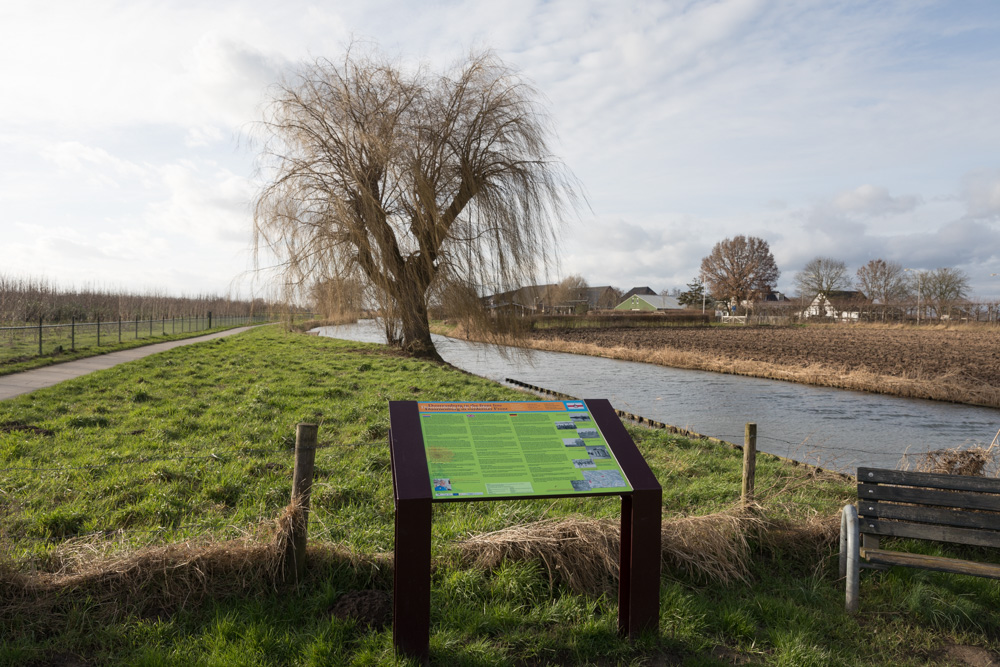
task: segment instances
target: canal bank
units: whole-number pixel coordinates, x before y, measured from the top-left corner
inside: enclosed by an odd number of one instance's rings
[[[435,335],[433,339],[441,356],[450,363],[469,372],[501,382],[508,378],[580,398],[608,398],[617,409],[729,442],[741,442],[746,422],[758,424],[758,450],[840,472],[852,472],[859,465],[895,468],[927,451],[989,443],[1000,424],[1000,409],[904,398],[703,371],[696,371],[557,352],[510,350],[505,354],[494,346]],[[380,329],[368,320],[357,324],[319,329],[321,335],[368,342],[384,342]]]

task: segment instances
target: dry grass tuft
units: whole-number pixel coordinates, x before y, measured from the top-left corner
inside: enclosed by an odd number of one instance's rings
[[[997,446],[1000,439],[1000,429],[989,447],[975,446],[966,448],[958,447],[928,451],[924,453],[904,456],[900,467],[905,470],[912,468],[918,472],[924,472],[985,477],[1000,477],[1000,450]]]
[[[944,474],[963,475],[983,477],[985,476],[996,477],[998,472],[997,450],[978,446],[965,449],[959,447],[929,451],[919,455],[913,466],[914,471]]]
[[[618,556],[620,540],[620,528],[617,521],[607,520],[570,519],[548,520],[514,526],[470,538],[459,545],[462,558],[467,564],[487,569],[495,569],[504,560],[524,561],[539,560],[546,566],[551,584],[563,583],[576,592],[597,592],[610,590],[618,572]]]
[[[661,532],[663,565],[668,570],[681,570],[694,579],[727,583],[736,581],[747,582],[750,571],[752,547],[767,530],[768,524],[753,508],[746,509],[739,507],[709,515],[685,517],[663,522]]]
[[[816,518],[802,522],[774,522],[763,518],[759,508],[734,508],[710,515],[682,517],[662,522],[661,543],[664,571],[683,574],[697,580],[725,583],[749,581],[753,557],[757,550],[800,553],[806,558],[816,558],[833,543],[839,530],[838,517]],[[543,521],[515,526],[470,538],[458,545],[464,563],[492,570],[505,560],[538,560],[545,566],[552,584],[563,583],[576,592],[600,593],[612,589],[617,578],[620,535],[618,522],[609,520],[564,519]]]
[[[179,609],[207,598],[223,598],[277,590],[283,585],[283,564],[292,522],[296,520],[296,508],[290,507],[277,521],[260,526],[255,532],[237,539],[218,542],[209,538],[130,551],[105,538],[67,541],[53,555],[54,572],[22,571],[11,562],[0,562],[0,623],[25,625],[57,623],[69,613],[74,605],[85,604],[89,612],[102,620],[112,621],[127,616],[152,617],[168,615]],[[359,556],[338,545],[313,545],[307,550],[311,569],[346,566],[362,572],[367,569],[370,581],[378,579],[391,567],[391,555]]]

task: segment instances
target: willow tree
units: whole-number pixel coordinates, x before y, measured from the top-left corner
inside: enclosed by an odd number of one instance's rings
[[[428,295],[432,288],[443,295],[446,282],[466,293],[501,292],[535,280],[536,272],[545,270],[554,253],[559,214],[576,203],[573,176],[549,151],[550,127],[533,87],[491,52],[475,53],[445,73],[400,66],[371,49],[361,52],[353,46],[339,62],[322,59],[303,65],[292,79],[275,87],[261,124],[260,166],[264,184],[254,202],[255,249],[265,247],[278,256],[289,282],[361,279],[386,328],[388,339],[414,356],[438,357],[429,332]],[[477,322],[498,326],[504,318],[489,316],[481,299],[465,299],[463,306]]]

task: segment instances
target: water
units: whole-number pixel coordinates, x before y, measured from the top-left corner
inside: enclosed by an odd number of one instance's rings
[[[535,351],[528,357],[512,354],[508,359],[489,346],[434,335],[433,339],[441,356],[450,363],[474,374],[499,381],[510,378],[580,398],[606,398],[618,409],[740,444],[747,421],[757,423],[758,450],[851,473],[860,465],[896,468],[903,457],[937,449],[989,443],[1000,427],[1000,410],[810,386],[787,382],[673,368],[564,353]],[[367,342],[385,342],[380,328],[368,320],[355,325],[320,328],[321,335]]]

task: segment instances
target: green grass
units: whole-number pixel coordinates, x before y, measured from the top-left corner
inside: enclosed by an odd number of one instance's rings
[[[66,538],[130,548],[181,541],[234,538],[280,515],[290,495],[295,423],[305,420],[321,423],[309,537],[316,544],[340,544],[367,561],[392,549],[393,510],[387,441],[389,400],[523,400],[524,394],[444,366],[397,357],[378,346],[299,335],[266,326],[234,337],[177,349],[0,403],[0,531],[8,567],[45,572],[60,565]],[[632,643],[617,638],[617,605],[613,595],[575,593],[551,581],[542,562],[506,562],[491,572],[461,565],[455,544],[471,535],[548,517],[618,517],[617,498],[441,504],[434,511],[431,640],[432,663],[453,665],[642,664],[716,665],[741,660],[770,665],[926,664],[950,643],[1000,648],[1000,585],[989,580],[906,570],[862,574],[862,614],[847,617],[832,546],[758,547],[749,582],[724,585],[665,570],[661,586],[661,634]],[[341,560],[315,562],[299,588],[259,588],[246,595],[211,597],[154,613],[111,613],[93,600],[67,593],[51,616],[30,619],[0,610],[0,664],[247,664],[364,665],[393,663],[391,629],[374,630],[330,616],[330,608],[343,592],[368,588],[391,590],[391,573]],[[664,519],[709,513],[730,507],[739,497],[741,453],[731,449],[630,426],[630,432],[664,487]],[[761,456],[758,463],[758,490],[778,497],[766,507],[769,517],[793,522],[835,514],[854,492],[850,484]]]
[[[20,330],[9,329],[0,331],[0,376],[30,370],[55,364],[153,344],[205,335],[246,325],[247,317],[236,318],[216,318],[212,329],[185,330],[194,326],[205,327],[206,319],[200,317],[194,325],[189,318],[162,321],[154,319],[151,331],[148,322],[140,322],[137,330],[133,323],[124,323],[119,342],[119,330],[116,322],[101,323],[101,339],[98,347],[97,327],[95,323],[77,323],[75,335],[68,326],[51,327],[47,324],[43,331],[43,353],[39,355],[37,327],[26,327]]]

